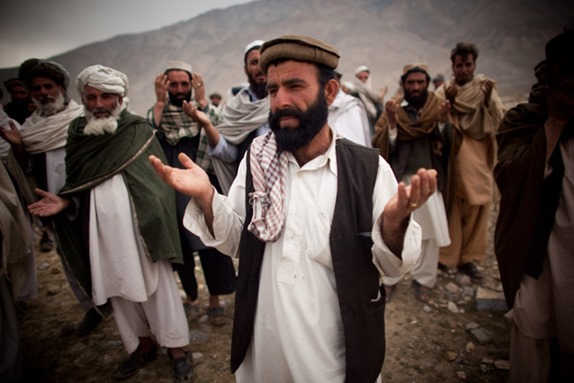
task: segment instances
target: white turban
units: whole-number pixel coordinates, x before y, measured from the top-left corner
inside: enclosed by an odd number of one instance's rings
[[[120,95],[121,97],[125,97],[128,92],[128,80],[126,75],[114,69],[100,65],[94,65],[84,69],[77,77],[75,83],[77,91],[82,95],[84,92],[84,88],[88,85],[101,91]]]
[[[369,72],[370,74],[370,71],[368,67],[364,65],[359,65],[355,70],[354,74],[356,75],[362,72]]]

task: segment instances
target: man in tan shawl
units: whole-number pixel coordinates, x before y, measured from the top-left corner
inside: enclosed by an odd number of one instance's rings
[[[33,101],[37,108],[32,115],[25,120],[21,131],[13,127],[9,129],[0,129],[0,135],[11,144],[14,153],[20,164],[25,171],[30,170],[38,187],[53,193],[58,192],[65,182],[65,146],[70,122],[83,113],[83,107],[71,99],[67,91],[70,79],[67,70],[56,62],[32,58],[22,63],[19,69],[19,79],[28,86]],[[86,313],[83,319],[75,329],[78,335],[87,335],[101,322],[102,318],[94,308],[91,302],[87,300],[76,280],[64,261],[63,268],[67,279],[74,295]],[[51,221],[42,220],[46,229],[52,226]]]
[[[455,128],[453,141],[451,182],[448,193],[447,206],[451,245],[441,250],[439,263],[444,267],[455,268],[470,276],[474,282],[481,282],[482,276],[475,263],[483,260],[486,250],[489,207],[493,194],[493,178],[492,173],[496,156],[495,133],[503,115],[503,108],[495,87],[494,81],[482,75],[474,75],[478,50],[474,44],[458,43],[451,53],[452,68],[454,76],[452,80],[437,90],[438,95],[449,100],[451,104],[451,120]]]
[[[413,218],[421,225],[422,231],[421,255],[411,272],[415,297],[421,301],[428,301],[431,297],[431,290],[436,282],[439,247],[448,245],[450,241],[448,234],[448,225],[442,192],[445,186],[450,138],[452,128],[448,121],[449,100],[444,101],[428,90],[430,82],[427,66],[423,64],[406,65],[400,80],[404,91],[404,100],[390,100],[386,103],[384,112],[378,121],[373,139],[373,147],[378,148],[382,156],[389,162],[398,181],[408,184],[420,168],[435,169],[437,173],[437,191],[433,193],[427,202],[414,212]],[[401,277],[384,276],[387,303],[391,300]]]

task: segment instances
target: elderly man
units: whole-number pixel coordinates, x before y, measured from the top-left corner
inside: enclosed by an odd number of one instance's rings
[[[66,69],[56,62],[36,59],[30,59],[22,63],[19,69],[19,79],[28,86],[33,101],[37,108],[31,116],[26,119],[20,132],[14,125],[11,129],[0,129],[0,136],[11,144],[15,155],[24,170],[27,171],[30,167],[36,183],[41,188],[56,194],[65,182],[65,147],[70,122],[83,113],[83,108],[69,97],[67,90],[70,78]],[[62,262],[65,274],[74,295],[86,313],[75,329],[77,335],[87,335],[101,323],[102,317],[85,296],[66,263]],[[48,251],[53,248],[48,234],[48,230],[51,226],[51,221],[43,220],[44,225],[42,238],[40,242],[42,251]]]
[[[510,346],[510,382],[574,382],[574,327],[571,322],[574,315],[574,221],[574,78],[574,30],[570,29],[551,39],[546,45],[546,61],[536,67],[539,82],[532,89],[529,103],[521,104],[506,112],[497,137],[499,145],[498,156],[499,160],[495,168],[495,178],[501,194],[500,209],[495,234],[495,249],[506,299],[510,311],[506,315],[512,322]]]
[[[475,264],[482,262],[486,253],[488,234],[489,207],[493,196],[493,178],[492,173],[496,158],[495,133],[503,115],[503,108],[493,81],[482,75],[474,75],[479,50],[474,44],[458,43],[451,53],[452,68],[454,76],[450,82],[437,90],[437,95],[450,101],[451,105],[451,120],[454,126],[453,139],[451,183],[448,187],[447,210],[451,245],[441,249],[439,262],[442,267],[459,270],[471,277],[474,282],[478,283],[484,278]]]
[[[351,93],[357,96],[363,103],[365,107],[372,135],[374,131],[374,126],[383,109],[383,103],[387,90],[386,86],[381,87],[378,92],[372,89],[372,81],[370,69],[366,65],[361,65],[354,71],[354,77],[351,88]]]
[[[339,86],[333,75],[339,59],[338,51],[330,45],[307,36],[284,36],[266,42],[261,49],[261,71],[267,74],[271,113],[268,120],[272,131],[254,140],[227,197],[215,192],[204,172],[184,155],[179,156],[188,170],[167,167],[156,157],[150,158],[160,176],[177,190],[194,196],[194,203],[189,203],[184,223],[206,243],[231,256],[240,257],[235,317],[232,342],[231,367],[239,382],[291,381],[306,382],[374,382],[380,374],[384,357],[384,290],[379,287],[380,273],[396,276],[412,267],[420,252],[420,227],[411,218],[411,213],[436,190],[436,171],[421,169],[412,179],[411,185],[397,184],[390,167],[375,150],[358,145],[337,136],[327,123],[328,107],[336,97]]]
[[[389,162],[398,181],[402,181],[408,184],[420,167],[437,170],[438,189],[421,208],[414,212],[414,218],[422,227],[422,248],[419,260],[411,272],[413,278],[412,283],[416,298],[422,301],[428,301],[431,297],[431,289],[435,286],[439,252],[439,247],[448,245],[450,241],[448,234],[448,226],[442,193],[446,182],[450,136],[452,128],[448,122],[449,101],[443,101],[433,93],[427,91],[430,81],[427,66],[423,64],[405,65],[401,79],[401,85],[404,91],[404,100],[398,104],[395,100],[389,100],[385,106],[385,111],[377,123],[372,146],[379,149],[383,157]],[[384,284],[387,291],[387,302],[392,299],[400,278],[384,277]]]
[[[192,92],[195,97],[194,105],[200,108],[209,118],[210,127],[220,122],[220,110],[207,102],[205,98],[205,86],[199,73],[193,73],[191,65],[180,61],[169,61],[163,74],[157,76],[155,81],[156,103],[148,112],[147,120],[155,129],[169,166],[182,167],[176,156],[182,152],[201,165],[210,176],[213,183],[218,185],[211,163],[211,158],[207,154],[208,140],[202,125],[193,120],[187,112],[187,105],[192,102]],[[235,270],[231,259],[212,248],[206,247],[198,238],[183,227],[182,218],[190,197],[177,192],[176,198],[177,216],[184,263],[173,265],[178,274],[187,297],[184,306],[190,319],[195,319],[199,316],[198,293],[198,285],[195,275],[194,251],[198,251],[209,293],[208,319],[211,324],[217,326],[225,324],[225,313],[218,296],[235,292]]]
[[[184,348],[188,345],[188,327],[170,262],[182,262],[175,213],[174,193],[156,177],[146,157],[153,154],[165,158],[152,129],[143,118],[131,114],[125,110],[123,101],[128,91],[128,80],[124,74],[108,67],[97,65],[84,69],[76,78],[76,86],[84,104],[85,116],[74,120],[70,126],[68,141],[66,147],[66,182],[58,195],[37,189],[37,193],[44,198],[28,207],[30,212],[41,217],[54,215],[62,223],[56,227],[62,240],[63,253],[88,296],[99,306],[110,301],[118,329],[129,356],[114,373],[115,379],[126,379],[156,357],[158,349],[152,335],[160,346],[168,348],[175,381],[184,381],[192,378],[192,364]]]

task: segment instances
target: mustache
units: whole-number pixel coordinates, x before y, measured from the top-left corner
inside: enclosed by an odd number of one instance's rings
[[[270,119],[275,120],[275,121],[283,117],[295,117],[299,119],[301,119],[302,113],[296,109],[294,108],[289,108],[287,109],[282,109],[270,114]]]
[[[56,100],[57,99],[49,95],[42,95],[44,96],[40,96],[39,99],[41,101],[55,102]]]

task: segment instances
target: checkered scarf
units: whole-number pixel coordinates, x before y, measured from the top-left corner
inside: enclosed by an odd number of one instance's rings
[[[285,152],[278,152],[275,137],[271,131],[265,135],[257,138],[251,144],[249,157],[254,189],[249,195],[250,203],[253,207],[253,217],[247,229],[263,242],[274,242],[281,233],[284,222],[284,210],[285,187],[287,167],[287,156]]]
[[[183,112],[183,108],[167,103],[164,108],[159,128],[155,126],[153,114],[153,108],[149,108],[147,119],[154,128],[160,130],[164,133],[166,141],[172,145],[176,145],[183,137],[194,137],[198,134],[200,134],[199,144],[196,159],[193,161],[208,173],[214,173],[214,169],[208,151],[208,139],[203,129],[199,125]],[[221,109],[209,105],[202,111],[209,116],[211,122],[215,126],[221,122]]]

